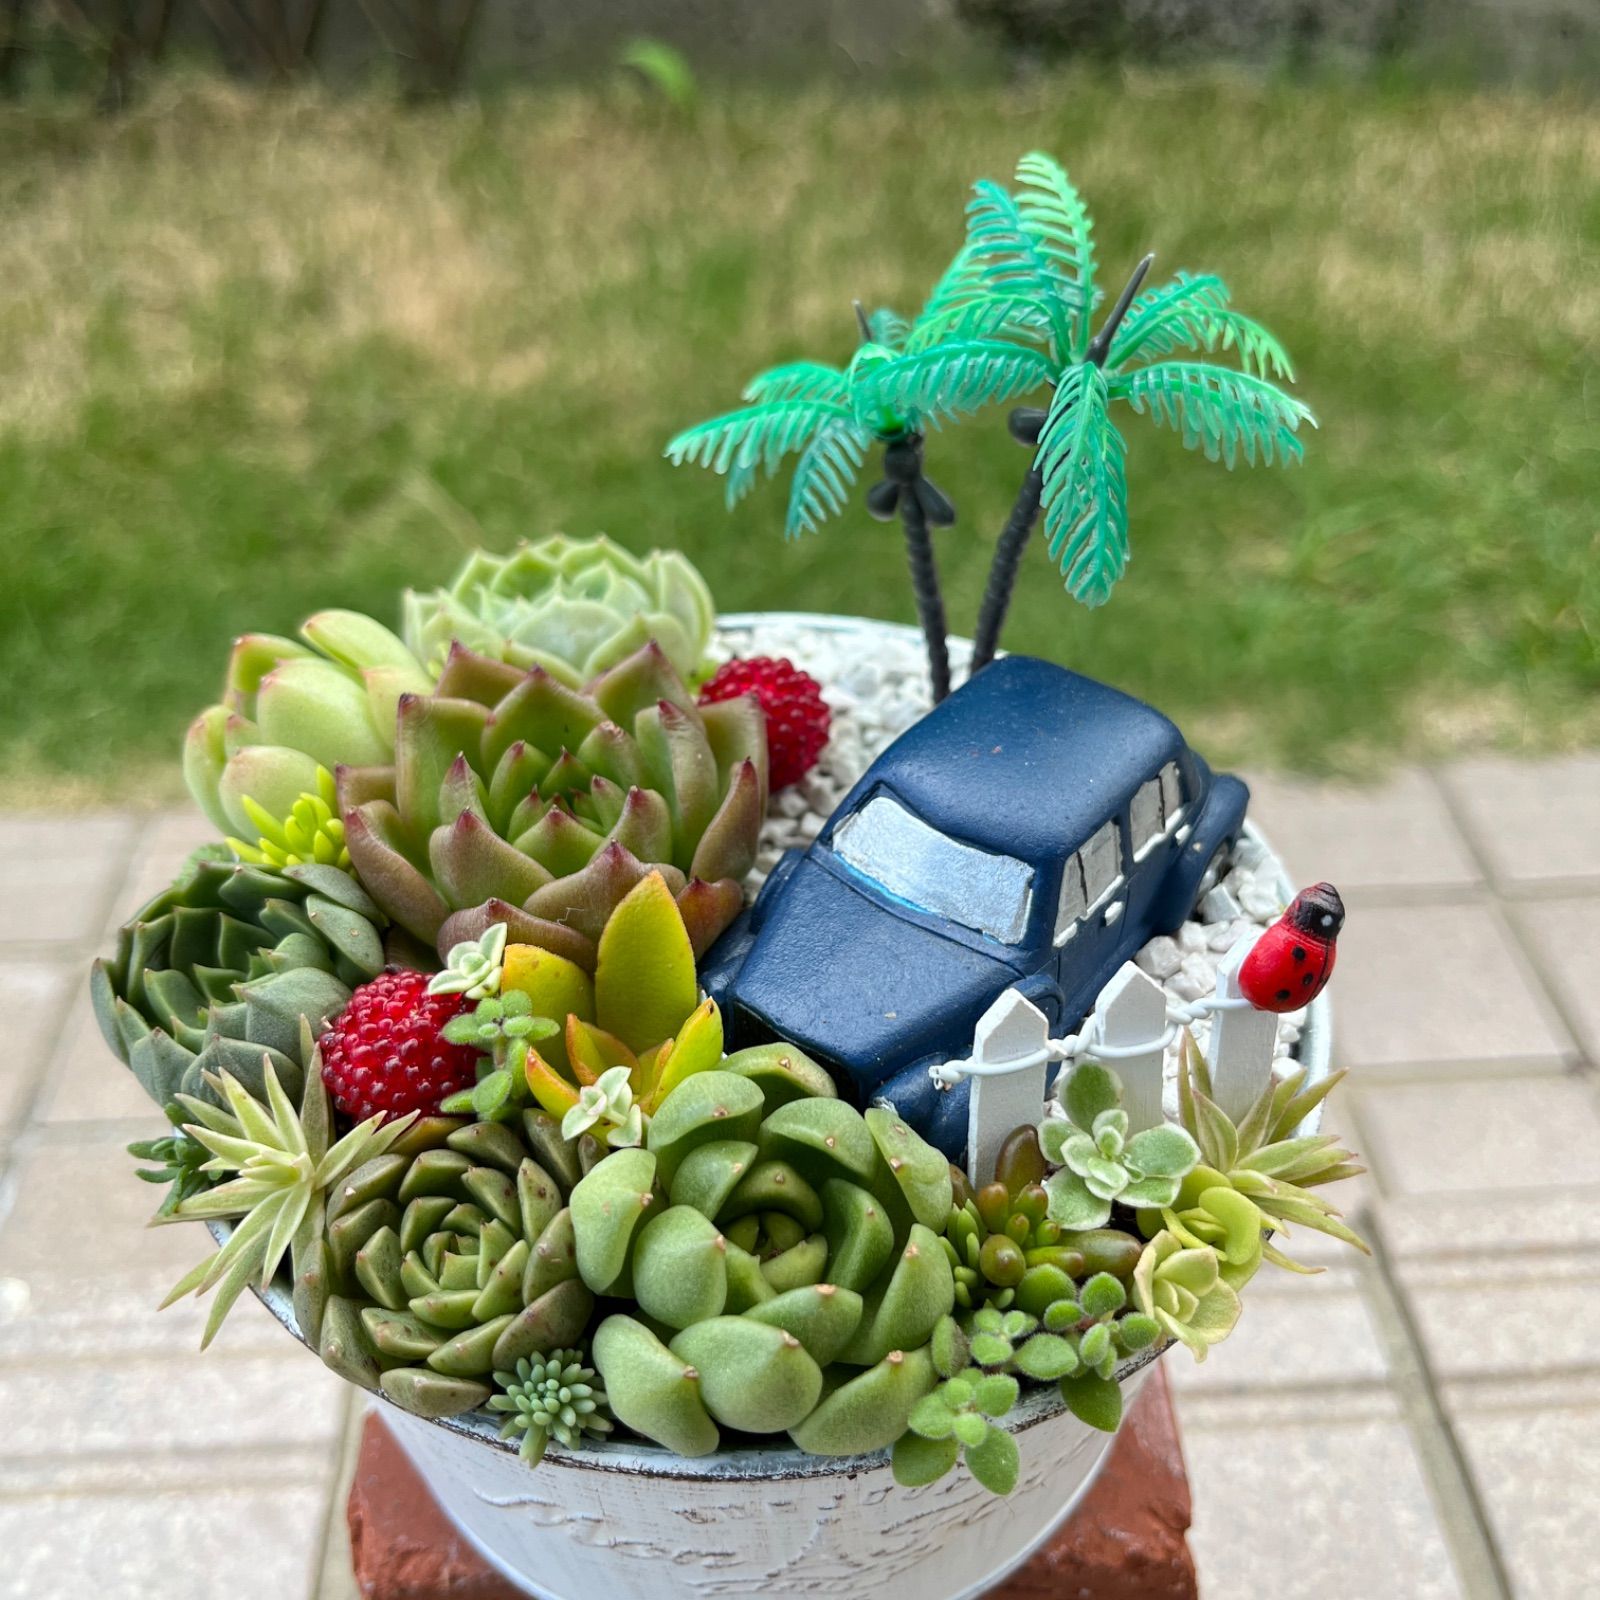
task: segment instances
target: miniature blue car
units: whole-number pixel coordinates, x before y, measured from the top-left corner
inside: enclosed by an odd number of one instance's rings
[[[1212,773],[1165,716],[1119,691],[1044,661],[1009,655],[984,669],[887,749],[846,796],[809,849],[787,851],[752,904],[707,954],[701,981],[722,1010],[732,1049],[779,1038],[795,1043],[830,1069],[844,1094],[862,1105],[885,1098],[925,1137],[957,1161],[966,1146],[968,1085],[941,1092],[928,1076],[928,1064],[969,1055],[976,1023],[1003,990],[1016,985],[1048,1018],[1055,1034],[1076,1026],[1114,972],[1153,936],[1177,930],[1242,827],[1249,792],[1237,777]]]

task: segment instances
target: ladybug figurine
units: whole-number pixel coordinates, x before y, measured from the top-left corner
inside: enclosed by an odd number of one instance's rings
[[[1333,971],[1336,958],[1336,940],[1346,918],[1342,898],[1331,884],[1322,882],[1298,893],[1281,918],[1265,931],[1246,955],[1237,973],[1240,992],[1257,1010],[1282,1013],[1299,1009],[1321,994]]]

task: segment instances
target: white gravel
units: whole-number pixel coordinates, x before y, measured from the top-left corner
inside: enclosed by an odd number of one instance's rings
[[[874,759],[930,708],[931,698],[922,641],[914,631],[873,631],[870,656],[863,654],[861,634],[821,626],[778,613],[771,617],[721,624],[711,651],[716,660],[757,655],[785,657],[818,679],[832,712],[831,737],[816,766],[799,784],[773,795],[751,884],[758,887],[785,849],[809,845],[835,807]],[[1157,936],[1134,957],[1176,999],[1189,1003],[1214,992],[1219,963],[1242,936],[1258,934],[1285,909],[1277,884],[1277,865],[1255,839],[1246,838],[1238,844],[1220,881],[1201,899],[1196,918],[1182,925],[1175,937]],[[1304,1024],[1303,1010],[1280,1019],[1276,1051],[1280,1057],[1293,1054]],[[959,686],[971,653],[966,641],[950,640],[953,676]],[[1210,1025],[1204,1018],[1193,1026],[1197,1040],[1204,1045]]]

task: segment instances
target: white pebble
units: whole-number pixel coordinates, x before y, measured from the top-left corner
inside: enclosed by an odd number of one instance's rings
[[[1158,936],[1143,947],[1135,959],[1137,964],[1145,971],[1159,980],[1169,978],[1181,968],[1182,954],[1176,942],[1168,936]]]
[[[1201,924],[1194,922],[1185,922],[1178,931],[1177,942],[1181,950],[1187,953],[1193,953],[1205,950],[1208,945],[1208,932]]]
[[[1240,915],[1240,904],[1223,884],[1216,884],[1202,899],[1199,906],[1200,919],[1207,923],[1230,923]]]

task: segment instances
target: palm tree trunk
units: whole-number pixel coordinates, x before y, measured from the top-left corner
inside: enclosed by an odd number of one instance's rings
[[[916,490],[916,483],[904,487],[898,500],[905,538],[908,565],[916,607],[926,643],[933,704],[939,704],[950,693],[950,675],[947,642],[947,624],[928,518]]]
[[[1043,483],[1042,475],[1031,466],[1020,488],[1010,516],[997,544],[980,607],[970,672],[974,674],[992,661],[996,653],[1022,556],[1039,514]]]
[[[946,618],[931,531],[933,526],[953,523],[956,512],[944,495],[922,473],[924,437],[910,432],[886,442],[883,455],[884,479],[867,492],[866,501],[869,512],[880,520],[891,520],[898,509],[904,533],[911,586],[927,650],[932,698],[935,705],[948,696],[950,684]]]

